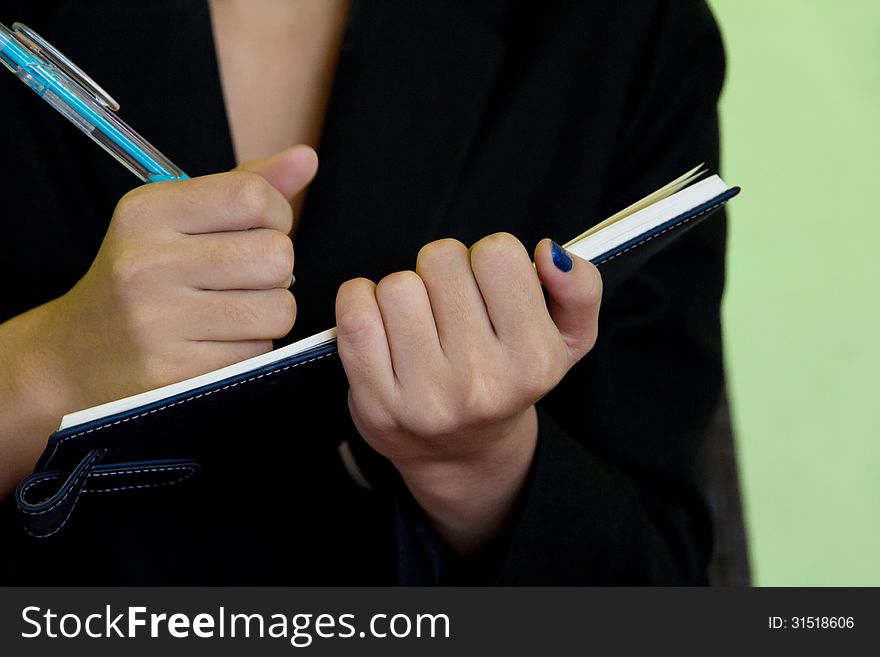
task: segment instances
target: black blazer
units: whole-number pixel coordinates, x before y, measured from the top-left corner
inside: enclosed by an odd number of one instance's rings
[[[43,543],[21,533],[8,499],[3,503],[1,559],[7,580],[25,583],[228,583],[327,584],[489,582],[505,584],[703,584],[712,538],[700,477],[701,444],[722,383],[719,312],[724,270],[724,219],[718,215],[649,260],[643,259],[605,291],[598,344],[539,405],[539,446],[522,501],[508,532],[471,563],[458,563],[432,531],[388,464],[365,448],[347,415],[344,378],[285,404],[241,409],[240,419],[204,439],[205,472],[188,487],[84,502],[66,531]],[[295,238],[298,318],[291,340],[332,326],[335,290],[346,279],[412,268],[420,245],[450,235],[468,244],[494,231],[512,231],[530,250],[545,235],[564,241],[701,162],[718,170],[717,102],[725,64],[718,30],[703,1],[627,0],[580,2],[353,0],[319,151],[321,162]],[[2,21],[22,20],[51,40],[122,102],[122,116],[192,176],[232,168],[233,158],[205,1],[15,3],[3,0]],[[0,249],[0,321],[63,293],[85,272],[99,246],[115,204],[137,181],[11,76],[2,73],[0,136],[7,162],[14,163],[0,179],[3,221]],[[340,463],[336,446],[348,440],[374,486],[370,492],[355,484]]]

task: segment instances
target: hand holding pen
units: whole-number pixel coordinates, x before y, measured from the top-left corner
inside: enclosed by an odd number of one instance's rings
[[[293,326],[297,307],[290,290],[294,257],[290,234],[292,219],[290,200],[312,180],[317,168],[317,154],[307,146],[293,147],[265,160],[246,163],[229,172],[190,179],[111,113],[112,99],[37,35],[19,25],[14,32],[0,26],[0,59],[45,100],[148,184],[138,187],[119,200],[101,247],[87,273],[68,293],[1,325],[0,352],[13,355],[14,362],[2,364],[9,388],[20,392],[26,413],[5,414],[0,445],[15,437],[3,452],[11,456],[0,470],[0,498],[33,466],[47,436],[63,414],[203,373],[273,349],[272,340],[287,334]]]
[[[76,342],[77,363],[88,362],[92,367],[72,367],[67,375],[82,396],[74,406],[81,408],[185,379],[272,350],[272,340],[286,335],[293,326],[297,308],[290,287],[295,256],[289,235],[293,220],[290,201],[314,176],[318,163],[312,148],[300,145],[263,160],[246,163],[232,171],[170,183],[156,183],[137,187],[119,200],[100,250],[86,275],[65,295],[53,302],[51,326],[63,327],[65,343]]]
[[[156,183],[134,189],[119,201],[103,243],[89,272],[69,293],[49,304],[55,327],[63,327],[65,343],[78,337],[85,342],[76,349],[77,362],[67,373],[79,395],[73,406],[83,407],[192,376],[272,349],[272,339],[287,335],[293,324],[296,306],[290,291],[293,263],[291,199],[313,178],[318,163],[314,151],[306,146],[289,149],[272,158],[244,164],[231,172],[191,179],[112,113],[120,106],[85,73],[31,29],[16,22],[11,30],[0,24],[0,59],[28,86],[145,182]]]

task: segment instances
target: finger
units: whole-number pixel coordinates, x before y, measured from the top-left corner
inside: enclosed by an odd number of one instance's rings
[[[471,349],[474,344],[485,345],[496,338],[483,298],[471,268],[470,253],[460,241],[450,239],[433,242],[423,247],[418,254],[416,272],[423,281],[428,294],[441,346],[444,352],[452,358]]]
[[[439,362],[444,359],[427,292],[421,279],[414,271],[402,271],[387,276],[380,281],[376,289],[376,297],[381,314],[388,342],[395,379],[405,388],[414,389],[422,386],[437,372]]]
[[[550,315],[568,347],[574,363],[590,350],[595,342],[598,330],[598,317],[602,294],[602,280],[598,269],[589,262],[569,253],[549,239],[544,239],[538,244],[535,254],[535,263],[538,275],[549,295],[548,306]]]
[[[471,267],[489,313],[489,317],[500,340],[507,345],[533,344],[553,328],[548,315],[538,277],[527,253],[521,243],[512,234],[498,233],[480,240],[471,249]]]
[[[267,158],[247,161],[236,167],[235,171],[248,171],[259,174],[263,178],[284,197],[290,200],[312,181],[317,172],[318,164],[318,156],[312,148],[306,145],[298,145],[287,149]]]
[[[292,243],[287,234],[272,229],[254,229],[247,231],[229,232],[187,236],[180,241],[181,257],[177,260],[182,268],[181,281],[193,288],[208,290],[254,290],[290,287],[294,263],[294,252]]]
[[[285,336],[293,327],[296,316],[296,304],[293,295],[286,289],[271,289],[267,290],[229,290],[225,291],[193,290],[178,303],[178,312],[187,319],[182,323],[184,334],[179,337],[192,340],[232,342],[237,341],[278,339]]]
[[[289,233],[293,223],[291,206],[287,199],[260,175],[245,171],[233,171],[168,183],[158,182],[138,188],[137,192],[125,196],[118,209],[123,207],[125,220],[141,228],[145,225],[163,225],[183,234],[200,234],[216,232],[238,231],[256,228],[267,228]]]
[[[336,298],[337,340],[340,357],[358,407],[369,408],[383,406],[385,400],[390,399],[395,385],[390,352],[381,313],[375,294],[376,284],[362,277],[345,282],[339,289]]]

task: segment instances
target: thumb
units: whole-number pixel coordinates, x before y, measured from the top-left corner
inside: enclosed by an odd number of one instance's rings
[[[583,357],[594,346],[598,330],[598,317],[602,294],[602,280],[599,271],[592,263],[571,254],[550,239],[544,239],[538,245],[535,252],[535,264],[538,275],[548,294],[548,307],[550,315],[568,347],[574,363]]]
[[[310,147],[306,145],[297,145],[266,158],[250,160],[239,165],[234,170],[243,170],[259,174],[286,198],[293,199],[314,177],[317,171],[318,159],[316,152]]]

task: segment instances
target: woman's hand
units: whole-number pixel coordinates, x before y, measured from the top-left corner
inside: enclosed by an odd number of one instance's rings
[[[4,420],[0,429],[0,498],[30,469],[62,414],[194,376],[270,350],[273,338],[284,336],[293,326],[296,310],[290,287],[294,258],[291,239],[292,213],[289,201],[314,177],[318,161],[312,148],[292,147],[269,159],[249,163],[230,172],[181,181],[144,185],[127,194],[118,204],[100,250],[86,275],[67,294],[0,325],[0,406]]]
[[[552,389],[595,342],[601,293],[601,276],[592,264],[570,255],[547,239],[536,248],[534,268],[524,247],[512,235],[500,233],[481,240],[470,249],[453,239],[430,243],[419,252],[416,271],[398,272],[375,284],[362,278],[348,281],[339,290],[336,307],[339,351],[350,384],[349,405],[354,423],[366,441],[395,464],[416,499],[448,542],[463,555],[471,553],[502,528],[526,479],[537,439],[536,401]],[[541,283],[550,295],[545,303]]]
[[[285,336],[295,323],[296,307],[290,290],[294,260],[290,199],[310,181],[317,167],[314,150],[298,146],[266,160],[248,163],[230,172],[176,182],[148,184],[137,188],[120,200],[99,253],[85,277],[55,305],[56,325],[64,328],[66,339],[77,356],[69,373],[83,395],[81,405],[114,398],[188,378],[272,350],[272,339]]]

